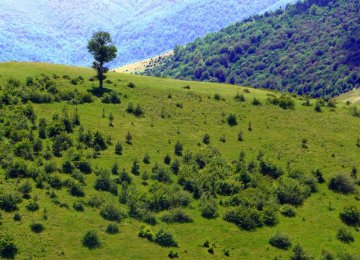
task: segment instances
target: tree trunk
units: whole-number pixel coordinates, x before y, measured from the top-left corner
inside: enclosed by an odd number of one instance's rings
[[[104,77],[103,72],[103,65],[101,62],[100,65],[98,69],[98,74],[99,84],[99,88],[102,89],[103,87],[103,81]]]

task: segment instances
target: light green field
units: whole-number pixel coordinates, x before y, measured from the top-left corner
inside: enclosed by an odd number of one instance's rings
[[[316,113],[313,106],[309,107],[303,106],[304,99],[296,98],[295,110],[284,110],[279,107],[266,103],[269,94],[280,94],[248,88],[251,93],[244,93],[244,87],[196,82],[188,82],[115,73],[109,73],[108,77],[113,83],[104,86],[128,96],[118,105],[102,104],[99,99],[92,103],[76,106],[79,112],[82,126],[86,129],[97,130],[110,135],[115,143],[119,140],[123,145],[124,151],[121,157],[114,154],[114,145],[102,152],[100,158],[91,161],[93,167],[110,168],[116,161],[129,172],[134,158],[140,161],[140,171],[150,172],[155,162],[162,163],[165,155],[169,154],[174,158],[173,146],[179,139],[186,150],[193,152],[203,149],[202,138],[206,132],[210,135],[211,145],[219,150],[229,163],[238,159],[241,150],[245,151],[247,163],[255,159],[260,150],[282,168],[310,173],[316,169],[321,169],[326,180],[337,172],[349,174],[354,166],[360,168],[360,148],[355,144],[360,135],[360,119],[352,116],[350,108],[341,102],[336,109],[324,107],[322,113]],[[336,255],[347,253],[360,257],[360,233],[352,229],[356,243],[348,244],[341,243],[336,237],[337,229],[344,225],[338,217],[344,206],[359,204],[354,195],[343,195],[332,192],[326,184],[319,184],[319,191],[306,200],[304,204],[298,208],[296,218],[285,218],[279,214],[279,223],[274,227],[263,227],[253,231],[245,231],[223,219],[226,208],[219,206],[219,217],[214,220],[207,220],[201,217],[198,207],[199,202],[194,200],[186,210],[195,222],[187,224],[166,224],[161,222],[152,228],[155,232],[162,228],[173,234],[180,246],[176,249],[181,259],[275,259],[288,259],[293,250],[280,250],[269,245],[268,240],[278,230],[289,235],[294,245],[298,242],[312,256],[319,258],[322,250],[326,250]],[[65,189],[56,192],[60,200],[68,204],[70,209],[60,208],[52,203],[45,190],[33,188],[32,197],[37,197],[41,209],[34,213],[25,210],[26,200],[18,206],[24,220],[20,223],[13,221],[13,213],[2,212],[1,234],[8,233],[13,235],[19,250],[18,259],[42,258],[47,259],[166,259],[170,249],[161,247],[137,236],[141,222],[129,217],[119,224],[120,234],[110,235],[104,232],[108,222],[102,219],[97,209],[86,207],[84,212],[76,212],[71,205],[79,199],[70,196]],[[61,78],[62,85],[67,88],[87,89],[97,82],[87,81],[94,73],[89,69],[43,64],[21,63],[1,63],[0,68],[0,86],[4,86],[9,78],[15,78],[24,82],[28,76],[34,77],[43,73],[50,75],[68,75],[72,78],[80,75],[85,78],[85,83],[74,87]],[[71,114],[76,107],[63,102],[59,103],[33,105],[38,116],[50,119],[52,115],[66,107]],[[82,246],[81,240],[85,232],[90,229],[97,230],[103,245],[98,249],[90,250]],[[93,187],[95,175],[86,175],[85,200],[93,194],[100,194],[119,205],[118,198],[109,193],[96,191]],[[48,220],[44,221],[45,231],[39,234],[31,233],[29,226],[34,220],[40,220],[46,207]],[[6,180],[1,172],[0,179],[0,190],[13,191],[19,184],[17,179]],[[125,112],[129,103],[140,104],[144,110],[144,117],[138,118]],[[210,255],[202,245],[206,239],[216,244],[215,255]],[[237,115],[238,125],[231,128],[225,121],[230,112]],[[139,190],[146,191],[147,187],[141,185],[141,177],[132,176]],[[245,94],[246,103],[236,102],[233,97],[238,93]],[[131,132],[134,145],[125,145],[126,132]],[[151,156],[151,165],[145,165],[142,161],[145,152]],[[108,113],[114,114],[114,127],[109,127]],[[255,97],[262,102],[262,106],[254,106],[250,103]],[[238,142],[237,137],[240,130],[244,131],[244,142]],[[305,137],[308,141],[308,149],[302,149],[301,142]],[[216,101],[213,97],[216,92],[225,100]],[[230,249],[230,257],[223,256],[223,249]],[[134,89],[127,87],[128,82],[136,83]],[[225,144],[219,140],[224,134],[226,138]],[[248,125],[251,121],[253,131],[249,132]],[[177,103],[182,104],[183,108],[176,107]],[[106,117],[101,117],[104,108]]]

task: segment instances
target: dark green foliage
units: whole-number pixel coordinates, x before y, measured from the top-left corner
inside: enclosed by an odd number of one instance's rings
[[[317,179],[318,183],[324,183],[325,181],[325,180],[322,173],[318,168],[317,170],[313,172],[314,177]]]
[[[235,101],[241,102],[245,102],[246,100],[244,95],[242,94],[237,93],[234,99],[235,99]]]
[[[43,224],[38,222],[35,222],[30,225],[31,231],[33,231],[35,233],[39,233],[43,232],[45,228],[44,228]]]
[[[21,192],[22,193],[24,198],[28,198],[30,195],[28,194],[30,194],[32,190],[32,186],[30,182],[28,181],[27,181],[22,184],[21,185],[19,188],[19,192]]]
[[[130,88],[135,88],[136,87],[135,83],[131,82],[129,82],[127,86]]]
[[[203,196],[200,201],[200,205],[201,215],[205,218],[210,219],[218,217],[216,199],[212,197],[208,196]]]
[[[307,0],[288,6],[284,10],[278,10],[249,18],[223,29],[219,32],[208,35],[184,46],[175,48],[175,53],[158,65],[145,71],[147,75],[157,75],[173,77],[188,80],[196,80],[216,82],[226,82],[232,84],[244,85],[290,92],[300,94],[308,94],[315,97],[331,97],[348,91],[359,86],[360,80],[358,69],[358,29],[357,24],[353,22],[358,16],[359,4],[358,0],[342,1],[320,1]],[[285,100],[281,106],[285,109],[292,109],[293,105]]]
[[[62,156],[62,152],[68,150],[71,146],[72,148],[73,144],[72,140],[69,136],[64,133],[62,133],[54,138],[53,141],[52,149],[55,156],[60,157]]]
[[[309,260],[314,259],[310,256],[309,256],[299,244],[296,244],[293,250],[293,255],[291,256],[291,260]]]
[[[18,212],[16,212],[13,217],[13,220],[16,221],[21,221],[22,217],[20,213]]]
[[[35,201],[31,201],[26,205],[26,209],[33,212],[39,210],[39,204]]]
[[[340,219],[346,224],[350,226],[360,226],[360,211],[357,207],[353,206],[346,206],[340,214]]]
[[[127,215],[118,208],[111,204],[107,204],[101,209],[100,214],[106,220],[119,222]]]
[[[9,178],[24,178],[29,177],[29,174],[27,164],[22,160],[15,160],[7,167],[6,172],[6,177]]]
[[[276,232],[269,240],[270,245],[271,245],[277,248],[286,250],[291,247],[291,241],[289,237],[287,235]]]
[[[256,98],[254,98],[252,102],[252,105],[255,106],[260,106],[261,104],[260,100],[259,100]]]
[[[80,162],[76,162],[75,164],[78,170],[80,170],[82,173],[89,174],[92,172],[92,168],[90,162],[88,161],[78,161]]]
[[[203,138],[203,143],[207,145],[211,144],[210,143],[210,138],[209,134],[205,134]]]
[[[300,182],[298,180],[286,177],[279,178],[279,182],[275,192],[276,192],[278,199],[281,204],[289,204],[294,206],[298,206],[300,205],[304,202],[306,198],[310,196],[311,192],[311,191],[309,187],[304,185]]]
[[[99,175],[95,182],[94,187],[96,190],[103,191],[107,191],[115,195],[119,194],[118,193],[117,187],[115,182],[114,181],[110,179],[110,176],[108,172],[104,171],[101,171]]]
[[[164,231],[166,230],[160,229],[156,234],[154,240],[154,242],[164,247],[177,247],[177,243],[174,238],[172,234],[168,232]]]
[[[348,175],[342,174],[336,174],[336,175],[330,178],[328,185],[329,189],[330,189],[336,192],[346,194],[354,193],[356,189],[353,181]]]
[[[72,182],[68,190],[69,194],[76,197],[84,197],[85,195],[85,193],[82,186],[78,183]]]
[[[75,167],[71,161],[65,161],[62,165],[62,172],[68,174],[74,173],[73,172],[75,168]]]
[[[101,150],[105,150],[107,149],[107,145],[105,141],[105,139],[102,134],[98,131],[97,130],[93,137],[93,146],[95,147],[99,146]]]
[[[11,259],[15,258],[16,254],[18,253],[18,249],[15,243],[13,238],[10,236],[5,234],[1,234],[0,237],[0,254],[1,258],[7,259]]]
[[[48,177],[47,176],[47,181],[52,188],[57,189],[61,189],[62,185],[62,182],[60,178],[58,178],[60,177],[56,175],[52,175]]]
[[[168,165],[171,163],[171,157],[167,154],[164,158],[164,163]]]
[[[128,132],[126,136],[125,140],[127,144],[131,145],[132,143],[133,138],[130,132]]]
[[[122,155],[122,150],[123,150],[122,146],[119,141],[118,141],[115,147],[115,154],[120,155]]]
[[[155,236],[151,228],[152,227],[150,227],[146,225],[141,225],[140,228],[140,230],[138,234],[139,237],[148,239],[149,241],[153,241],[153,240]]]
[[[238,134],[238,140],[239,142],[243,142],[244,140],[243,136],[243,132],[241,131],[239,131]]]
[[[17,206],[21,201],[21,199],[17,194],[13,193],[5,193],[1,192],[0,195],[0,209],[5,210],[3,211],[9,212],[17,210],[18,207]]]
[[[275,165],[270,161],[261,160],[260,163],[260,169],[259,169],[261,174],[270,176],[275,179],[279,178],[282,174],[283,176],[283,171]]]
[[[227,211],[224,217],[225,220],[227,221],[235,224],[241,228],[245,230],[253,230],[264,225],[262,213],[257,210],[253,208],[238,207],[238,208],[231,210]]]
[[[275,97],[271,98],[268,99],[268,102],[274,105],[277,105],[283,109],[287,110],[288,109],[293,110],[295,107],[295,103],[293,99],[287,95],[283,95],[279,98]]]
[[[106,93],[104,94],[101,100],[103,102],[101,103],[110,104],[120,104],[121,102],[120,94],[114,91],[110,91],[112,92]]]
[[[319,113],[322,112],[321,102],[320,104],[320,102],[316,102],[314,110]]]
[[[337,237],[341,242],[350,244],[350,243],[354,242],[354,238],[352,234],[348,229],[344,228],[339,228],[338,230]]]
[[[170,169],[171,167],[171,171],[175,174],[178,174],[180,169],[180,163],[176,158],[173,163],[172,162]]]
[[[74,202],[73,207],[76,211],[82,212],[84,211],[84,207],[82,202],[76,201],[78,202]]]
[[[286,205],[282,206],[280,210],[281,214],[287,217],[294,217],[296,216],[296,212],[294,207],[289,205]]]
[[[82,239],[82,244],[86,247],[90,249],[98,248],[101,245],[100,240],[96,232],[97,231],[90,230],[92,231],[87,231]]]
[[[182,156],[183,152],[183,145],[178,141],[175,145],[174,151],[177,156]]]
[[[143,163],[148,164],[150,164],[150,161],[151,157],[147,154],[145,154],[143,159]]]
[[[170,259],[179,258],[178,253],[171,250],[168,255],[168,256]]]
[[[170,223],[188,223],[193,222],[192,218],[185,213],[182,209],[173,209],[168,213],[163,215],[161,219],[163,222]]]
[[[126,183],[130,184],[132,183],[132,179],[130,175],[125,171],[125,168],[120,174],[120,175],[116,180],[117,183],[121,183],[128,182]]]
[[[112,223],[108,224],[108,225],[106,229],[106,233],[111,234],[115,234],[119,233],[119,229],[117,225],[113,223]]]
[[[227,122],[229,125],[230,126],[236,126],[238,124],[236,115],[234,114],[230,114],[227,118]]]
[[[134,160],[133,163],[131,171],[131,173],[137,176],[140,174],[139,169],[140,171],[140,166],[137,160]]]

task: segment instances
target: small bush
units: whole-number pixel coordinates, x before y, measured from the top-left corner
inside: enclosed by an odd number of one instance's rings
[[[17,205],[21,202],[21,198],[16,194],[10,193],[0,193],[0,209],[5,210],[3,211],[9,212],[17,210]]]
[[[28,208],[26,209],[33,212],[39,210],[39,206],[37,202],[35,201],[31,201],[27,204],[26,208]]]
[[[256,106],[260,106],[261,104],[261,102],[256,98],[254,98],[252,102],[252,105]]]
[[[216,218],[218,215],[217,210],[216,199],[212,197],[209,197],[203,196],[200,201],[200,208],[202,217],[209,219]]]
[[[18,250],[13,238],[11,236],[2,234],[0,236],[0,254],[1,258],[7,259],[11,259],[15,258],[15,257],[18,252]]]
[[[253,230],[259,227],[263,226],[264,222],[261,214],[257,209],[251,208],[239,207],[235,209],[227,211],[224,217],[225,220],[227,221],[235,224],[241,228],[245,230]]]
[[[344,243],[348,243],[349,244],[353,242],[354,242],[354,238],[351,232],[345,228],[339,228],[337,235],[337,239]]]
[[[227,122],[229,126],[236,126],[238,124],[236,115],[234,114],[230,114],[227,118]]]
[[[84,207],[82,202],[76,201],[78,202],[74,202],[73,207],[76,211],[82,212],[84,211]]]
[[[179,258],[178,253],[171,250],[168,255],[168,256],[170,259]]]
[[[291,260],[309,260],[314,259],[311,256],[307,255],[305,251],[303,249],[298,243],[297,246],[296,244],[293,250],[293,255],[291,256]]]
[[[153,240],[155,236],[151,228],[152,227],[150,227],[146,225],[141,225],[140,228],[140,230],[138,234],[139,237],[148,239],[149,241],[153,241]]]
[[[349,207],[345,207],[343,211],[340,214],[340,219],[346,224],[350,226],[360,226],[360,210],[354,206],[347,206]]]
[[[18,212],[16,212],[13,217],[13,220],[16,221],[21,221],[22,217],[20,213]]]
[[[205,134],[203,138],[203,143],[207,145],[210,144],[210,138],[209,134]]]
[[[183,152],[183,146],[179,141],[175,144],[174,151],[177,156],[182,156]]]
[[[43,224],[38,222],[35,222],[30,225],[31,230],[35,233],[39,233],[43,232],[44,228]]]
[[[172,234],[161,229],[155,236],[154,241],[156,243],[164,247],[177,247],[177,243],[174,238]]]
[[[175,209],[173,210],[167,214],[165,214],[163,215],[161,220],[164,222],[169,223],[188,223],[193,222],[192,218],[185,213],[182,209]]]
[[[346,194],[354,193],[355,191],[355,185],[352,179],[348,176],[344,174],[338,174],[330,178],[329,182],[328,187],[335,192]]]
[[[274,234],[269,240],[270,245],[277,248],[286,250],[291,247],[291,241],[289,237],[286,235],[278,232]]]
[[[135,88],[136,87],[135,83],[131,82],[130,83],[129,82],[127,86],[130,88]]]
[[[119,229],[117,225],[112,223],[111,223],[107,226],[106,231],[106,233],[111,234],[115,234],[119,233]]]
[[[100,214],[104,219],[111,221],[115,221],[120,222],[125,216],[125,214],[118,208],[113,205],[109,204],[107,205],[106,205],[101,209]]]
[[[100,247],[100,240],[96,232],[97,231],[89,231],[87,232],[86,232],[82,240],[82,244],[86,247],[90,249],[92,249]]]
[[[287,217],[294,217],[296,216],[296,212],[294,207],[290,205],[284,205],[280,210],[281,214]]]

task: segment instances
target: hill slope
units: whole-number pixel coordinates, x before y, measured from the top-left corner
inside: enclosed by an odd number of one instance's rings
[[[281,10],[261,16],[256,16],[243,22],[228,27],[217,33],[210,34],[187,45],[175,49],[175,55],[156,68],[150,70],[145,74],[177,78],[230,83],[292,92],[300,94],[309,94],[315,97],[333,96],[360,87],[360,44],[359,1],[353,0],[321,1],[308,0],[303,3],[298,3],[292,6],[288,6],[285,12]]]
[[[290,258],[294,244],[299,243],[308,254],[318,258],[323,250],[335,256],[360,256],[359,247],[341,242],[336,238],[338,229],[346,226],[338,217],[345,207],[358,204],[358,190],[350,176],[360,164],[359,118],[352,116],[353,106],[326,104],[318,104],[320,112],[313,110],[317,100],[305,100],[300,97],[281,97],[276,92],[209,83],[180,81],[114,73],[109,73],[105,91],[99,91],[92,80],[94,72],[88,69],[42,64],[20,63],[0,63],[0,211],[1,215],[0,242],[9,234],[18,248],[18,258],[77,259],[166,259],[170,250],[178,253],[181,259],[225,259],[257,259]],[[354,193],[341,194],[329,189],[330,178],[338,173],[343,173]],[[277,249],[269,244],[269,238],[278,231],[290,237],[293,246],[287,250]],[[83,245],[83,236],[90,230],[96,231],[101,246],[90,250]],[[149,228],[158,234],[157,239],[151,238],[151,232],[140,234],[149,238],[138,237],[140,224],[157,222]],[[168,248],[157,244],[172,240],[158,232],[162,229],[172,234],[179,247]],[[360,239],[360,233],[350,226],[346,229],[353,234],[356,244]],[[108,234],[118,226],[119,230],[117,234]],[[315,176],[311,173],[317,169],[321,170]],[[112,222],[111,230],[105,231]],[[321,176],[327,181],[322,184]],[[30,100],[34,103],[22,104]]]
[[[90,66],[91,58],[86,51],[86,42],[96,30],[106,30],[112,34],[115,42],[119,49],[118,59],[111,65],[114,67],[152,57],[173,48],[178,44],[185,44],[206,33],[216,31],[233,22],[272,8],[294,1],[294,0],[265,0],[260,1],[240,0],[223,1],[217,0],[156,0],[150,1],[140,0],[132,1],[128,0],[124,1],[107,0],[103,1],[87,0],[64,1],[42,0],[31,2],[24,0],[17,1],[9,0],[3,0],[0,12],[0,61],[40,61],[64,64]]]

